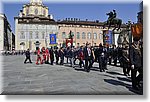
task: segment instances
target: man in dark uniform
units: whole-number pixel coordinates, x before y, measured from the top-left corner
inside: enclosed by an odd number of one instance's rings
[[[103,62],[104,58],[103,60],[104,56],[102,43],[101,45],[100,43],[98,50],[98,60],[100,72],[105,71],[103,66]]]
[[[123,50],[122,48],[123,53],[122,57],[123,71],[124,75],[127,76],[127,75],[130,76],[129,74],[130,70],[129,65],[129,54],[128,50],[129,52],[128,46],[127,46],[123,44]]]
[[[122,59],[123,54],[122,47],[121,45],[118,45],[117,50],[118,58],[120,65],[121,68],[123,66]]]
[[[113,50],[112,48],[113,51],[112,52],[113,56],[112,54],[114,65],[115,66],[117,66],[117,55],[118,57],[117,52],[116,45],[113,45]]]
[[[51,65],[53,65],[54,59],[54,54],[53,47],[51,47],[51,49],[49,51],[50,55]]]
[[[64,63],[64,56],[65,56],[63,47],[61,47],[59,51],[60,59],[60,65],[63,65]]]
[[[86,44],[86,47],[84,49],[83,54],[84,52],[85,65],[84,67],[86,72],[89,72],[91,67],[92,67],[92,52],[90,46],[90,44]]]
[[[130,52],[131,66],[132,64],[131,69],[132,67],[131,71],[132,85],[132,86],[134,89],[138,89],[138,84],[139,86],[140,80],[141,82],[143,78],[143,74],[142,63],[141,58],[142,56],[139,44],[138,38],[135,38],[133,39],[134,41],[131,47]],[[137,72],[139,72],[139,74],[137,77]]]
[[[30,54],[30,50],[28,48],[26,52],[25,51],[26,58],[24,62],[26,65],[26,61],[29,60],[30,63],[33,63],[31,61]]]
[[[58,47],[57,47],[54,53],[55,53],[56,63],[57,64],[58,64],[59,58],[59,52]]]

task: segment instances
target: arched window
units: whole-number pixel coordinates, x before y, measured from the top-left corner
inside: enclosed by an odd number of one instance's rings
[[[81,33],[77,32],[77,39],[80,39],[80,34]]]
[[[38,9],[36,8],[34,12],[36,16],[38,13]]]
[[[94,39],[97,39],[97,33],[94,33]]]
[[[29,33],[29,39],[32,39],[33,37],[33,32],[31,30]]]
[[[99,39],[103,39],[103,31],[100,31],[99,35]]]
[[[21,32],[20,33],[20,39],[25,39],[25,35],[23,31]]]
[[[86,35],[84,31],[82,34],[82,39],[86,39]]]
[[[35,35],[35,39],[39,39],[39,32],[37,31]]]
[[[87,37],[89,39],[91,39],[91,34],[92,33],[88,32]]]

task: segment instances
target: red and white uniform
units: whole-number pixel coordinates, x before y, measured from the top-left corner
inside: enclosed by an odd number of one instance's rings
[[[42,51],[43,58],[42,62],[45,62],[46,60],[46,52],[44,47],[43,46]]]
[[[38,63],[39,61],[40,60],[41,65],[43,63],[40,55],[40,49],[38,49],[37,52],[37,59],[36,64],[40,64]]]

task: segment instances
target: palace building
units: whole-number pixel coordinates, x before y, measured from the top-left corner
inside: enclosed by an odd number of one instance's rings
[[[58,34],[58,26],[54,19],[52,15],[49,15],[48,10],[48,6],[47,8],[44,4],[43,6],[42,0],[30,0],[30,3],[25,5],[23,5],[23,10],[20,10],[19,16],[17,17],[15,17],[15,28],[16,40],[15,38],[16,44],[15,49],[18,50],[25,50],[29,48],[31,50],[36,50],[36,48],[41,47],[48,47],[49,45],[49,34]]]
[[[65,39],[68,37],[70,30],[74,36],[73,39],[73,45],[75,46],[79,46],[83,45],[87,42],[91,44],[93,46],[97,46],[100,44],[98,43],[103,43],[103,23],[101,23],[98,21],[91,21],[85,20],[87,21],[82,21],[76,18],[70,18],[72,19],[66,18],[65,20],[59,21],[57,22],[59,27],[58,35],[59,33],[58,40],[58,45],[61,46],[64,41],[65,43]]]

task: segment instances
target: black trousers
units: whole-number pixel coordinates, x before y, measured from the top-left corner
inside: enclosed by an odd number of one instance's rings
[[[79,59],[79,65],[81,69],[82,67],[82,63],[84,67],[84,63],[82,59]]]
[[[25,64],[28,59],[30,63],[32,63],[30,57],[26,57],[25,61],[24,62]]]
[[[104,61],[103,57],[99,56],[98,59],[99,67],[100,71],[105,71],[104,68]]]
[[[128,62],[123,62],[123,72],[125,75],[130,73],[130,69],[129,64]]]
[[[109,65],[111,65],[111,62],[112,58],[111,57],[107,58],[109,59]]]
[[[135,67],[135,68],[131,70],[131,74],[132,82],[132,87],[135,88],[136,88],[140,81],[142,81],[143,77],[143,72],[142,68],[139,68]],[[139,75],[137,77],[137,72],[139,72]]]
[[[64,58],[61,58],[60,63],[60,65],[63,65],[64,63]]]
[[[85,71],[89,72],[91,67],[92,67],[92,60],[89,56],[86,60],[85,58],[85,67],[84,65]]]
[[[56,64],[58,64],[59,58],[60,57],[56,57]]]
[[[53,65],[54,60],[51,60],[51,65]]]

